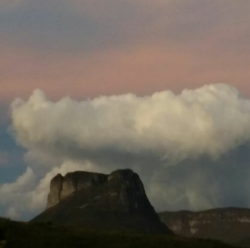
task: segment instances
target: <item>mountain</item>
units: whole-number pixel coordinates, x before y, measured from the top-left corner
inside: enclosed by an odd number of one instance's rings
[[[245,247],[250,247],[250,209],[234,208],[221,208],[219,209],[214,209],[205,211],[195,212],[187,211],[171,212],[167,212],[159,213],[159,216],[163,223],[164,223],[176,234],[184,237],[188,237],[218,240],[232,244],[241,245]]]
[[[69,173],[64,177],[60,174],[54,177],[51,182],[47,205],[47,209],[31,222],[51,222],[59,224],[75,226],[86,228],[105,230],[135,230],[150,233],[158,233],[173,234],[160,220],[157,214],[147,198],[143,184],[138,175],[131,170],[117,170],[108,175],[96,173],[84,172],[81,171]]]

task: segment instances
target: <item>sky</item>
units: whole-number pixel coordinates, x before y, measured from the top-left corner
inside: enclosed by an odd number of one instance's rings
[[[50,179],[59,172],[63,174],[75,170],[86,170],[107,173],[120,168],[131,168],[140,174],[150,199],[157,211],[186,209],[195,210],[224,206],[250,207],[249,177],[250,101],[249,67],[250,61],[250,4],[249,0],[89,0],[37,0],[0,0],[0,209],[0,215],[18,219],[28,219],[42,211],[45,205]]]

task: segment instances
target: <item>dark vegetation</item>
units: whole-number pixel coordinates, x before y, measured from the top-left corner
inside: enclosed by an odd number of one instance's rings
[[[133,232],[103,231],[88,230],[77,228],[56,225],[51,223],[30,223],[16,222],[5,219],[0,219],[0,247],[2,239],[7,241],[4,247],[9,248],[58,248],[56,247],[65,248],[76,248],[80,247],[95,248],[172,248],[184,247],[201,248],[228,248],[233,247],[219,242],[207,240],[200,240],[181,238],[176,236],[166,235],[152,235]]]

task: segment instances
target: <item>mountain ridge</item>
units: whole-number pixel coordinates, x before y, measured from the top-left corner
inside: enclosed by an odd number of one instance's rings
[[[246,208],[232,207],[226,207],[224,208],[218,208],[205,210],[196,212],[194,211],[180,210],[182,211],[165,211],[158,214],[162,222],[166,224],[174,233],[180,236],[185,237],[219,240],[231,244],[238,244],[244,242],[242,241],[250,239],[250,209]],[[250,247],[250,242],[248,241],[248,244],[243,245],[246,247]]]

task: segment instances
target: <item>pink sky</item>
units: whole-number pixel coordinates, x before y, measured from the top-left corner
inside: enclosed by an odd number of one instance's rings
[[[109,0],[105,3],[99,0],[73,1],[69,4],[63,4],[59,9],[55,11],[56,4],[60,4],[60,0],[44,1],[44,5],[35,4],[27,0],[13,2],[9,6],[4,0],[1,13],[5,13],[0,33],[3,38],[0,43],[0,100],[9,101],[17,97],[27,97],[35,88],[40,88],[52,97],[56,98],[66,95],[82,98],[114,94],[121,94],[130,92],[142,95],[169,89],[178,92],[186,88],[195,88],[205,84],[218,83],[227,83],[238,87],[245,95],[250,95],[249,78],[250,51],[249,47],[250,35],[250,2],[246,0],[235,1],[231,0],[205,1],[192,0],[188,1],[142,1],[137,0],[119,1]],[[34,21],[34,25],[25,22],[26,15]],[[66,19],[78,21],[72,23],[72,28]],[[46,23],[45,14],[51,22]],[[15,22],[19,29],[13,29]],[[37,18],[33,11],[38,11]],[[23,18],[21,23],[19,17]]]

